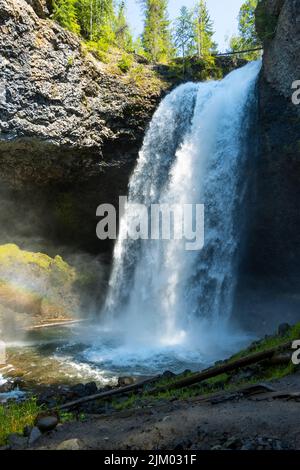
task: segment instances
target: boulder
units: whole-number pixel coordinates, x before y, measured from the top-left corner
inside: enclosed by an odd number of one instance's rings
[[[28,445],[30,446],[34,444],[42,435],[42,434],[38,427],[33,427],[30,433],[28,440]]]
[[[43,417],[39,417],[36,422],[36,425],[40,432],[43,433],[51,431],[55,429],[58,423],[58,418],[55,416],[41,416]]]
[[[82,444],[80,440],[76,438],[71,439],[67,440],[66,440],[60,443],[56,448],[56,450],[61,450],[68,451],[72,450],[73,451],[79,450],[82,448]]]

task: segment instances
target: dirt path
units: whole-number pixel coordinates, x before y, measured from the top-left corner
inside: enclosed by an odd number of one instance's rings
[[[147,450],[164,449],[197,449],[202,450],[223,448],[251,450],[253,448],[263,449],[274,448],[279,450],[287,448],[294,449],[300,449],[300,402],[283,400],[259,401],[249,398],[216,404],[202,403],[195,399],[187,401],[176,401],[145,409],[135,410],[129,410],[108,415],[92,416],[83,422],[74,422],[61,425],[54,431],[38,440],[34,448],[39,449],[56,449],[59,444],[70,439],[78,439],[79,447],[83,449],[100,449],[109,450],[124,449],[128,450],[143,449]],[[272,384],[276,390],[300,391],[300,372]]]

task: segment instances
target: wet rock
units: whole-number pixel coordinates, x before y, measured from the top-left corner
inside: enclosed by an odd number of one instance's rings
[[[33,427],[30,433],[30,435],[28,439],[28,445],[30,446],[34,444],[42,435],[42,434],[38,428],[39,427]]]
[[[244,380],[246,381],[252,378],[255,373],[255,372],[253,369],[249,368],[248,369],[242,370],[232,376],[230,380],[231,383],[237,383]]]
[[[212,446],[210,450],[215,451],[219,451],[223,450],[222,446],[218,444],[216,445],[213,446],[213,448]]]
[[[278,335],[282,337],[286,336],[289,332],[291,328],[291,326],[287,323],[282,323],[284,324],[280,324],[278,328]]]
[[[134,378],[129,376],[125,376],[127,377],[119,377],[118,380],[118,386],[120,387],[124,386],[128,386],[134,384],[135,382]]]
[[[14,384],[11,382],[7,382],[1,386],[0,387],[0,393],[8,393],[14,389]]]
[[[299,233],[300,228],[299,197],[300,153],[299,139],[300,131],[300,107],[292,103],[292,83],[300,78],[300,30],[299,26],[300,2],[296,0],[261,0],[259,4],[256,20],[259,35],[264,43],[263,66],[258,84],[259,102],[259,163],[255,176],[255,194],[253,203],[255,207],[254,224],[250,234],[248,259],[249,269],[248,275],[252,275],[254,279],[260,273],[259,281],[253,284],[253,299],[266,295],[266,291],[258,291],[260,285],[266,287],[267,280],[272,279],[272,284],[276,288],[269,290],[274,302],[275,296],[288,285],[290,299],[299,292],[299,278],[296,274],[299,270],[300,256]],[[299,308],[298,303],[293,304],[290,300],[272,308],[272,319],[283,314],[275,311],[278,309],[281,313],[285,308],[287,314],[295,308],[295,319]],[[252,310],[260,311],[263,307],[260,303],[252,305]],[[246,302],[251,302],[250,297]]]
[[[87,395],[92,395],[98,392],[98,390],[97,386],[95,382],[91,382],[86,384],[85,385],[85,390]]]
[[[83,446],[82,445],[79,439],[76,438],[72,439],[66,440],[62,442],[57,446],[56,450],[81,450],[79,449]]]
[[[242,442],[239,438],[235,437],[231,437],[231,438],[227,440],[224,444],[224,448],[226,449],[235,450],[240,449],[242,446]]]
[[[163,378],[170,379],[176,377],[176,374],[170,371],[165,371],[162,375]]]
[[[15,434],[10,434],[8,437],[8,445],[11,450],[21,450],[27,448],[28,440],[28,438],[19,434],[17,434],[13,433]]]
[[[84,384],[78,384],[76,385],[71,387],[70,389],[71,391],[75,396],[80,398],[86,396],[87,394],[86,389]]]
[[[252,441],[250,440],[246,440],[243,444],[240,450],[245,451],[251,451],[255,449],[255,447]]]
[[[37,419],[36,425],[40,432],[44,433],[47,432],[52,431],[57,426],[58,422],[58,418],[55,416],[44,416]]]
[[[23,430],[23,436],[25,437],[29,437],[31,433],[33,427],[28,425],[26,425]]]

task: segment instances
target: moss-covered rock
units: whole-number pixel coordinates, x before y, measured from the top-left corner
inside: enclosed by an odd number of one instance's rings
[[[22,323],[39,322],[72,318],[79,314],[79,298],[74,288],[79,276],[75,270],[59,256],[52,258],[45,254],[21,250],[16,244],[0,245],[0,316],[5,324],[10,323],[15,319],[14,314],[29,314],[20,316]]]

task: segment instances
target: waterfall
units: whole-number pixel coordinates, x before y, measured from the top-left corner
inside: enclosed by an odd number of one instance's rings
[[[184,346],[197,347],[203,352],[225,337],[231,317],[237,281],[239,259],[246,214],[246,198],[249,181],[247,170],[251,156],[249,149],[252,111],[255,104],[255,86],[261,63],[253,62],[233,72],[221,81],[183,84],[165,97],[154,115],[145,137],[136,168],[130,180],[128,203],[159,204],[205,204],[205,245],[201,251],[186,251],[183,240],[127,240],[120,236],[115,246],[113,267],[104,311],[106,320],[117,326],[128,342],[153,348],[158,347],[174,348]],[[121,220],[120,233],[124,235],[128,229],[128,217]]]

